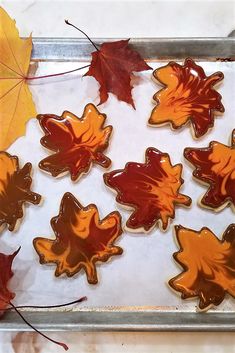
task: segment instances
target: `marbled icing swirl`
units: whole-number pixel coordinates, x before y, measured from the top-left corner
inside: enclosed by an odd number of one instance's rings
[[[39,167],[48,172],[55,177],[65,172],[69,172],[73,181],[79,178],[81,174],[86,173],[90,170],[92,163],[96,163],[105,168],[110,167],[111,160],[102,153],[108,146],[109,140],[112,130],[112,126],[108,126],[104,127],[106,116],[100,113],[93,104],[89,104],[85,107],[83,115],[80,119],[71,112],[66,111],[60,116],[47,114],[39,115],[37,117],[45,135],[41,140],[41,144],[55,153],[40,161]]]
[[[19,164],[18,157],[11,155],[5,152],[0,152],[0,227],[7,224],[10,231],[14,230],[18,219],[23,218],[23,204],[27,202],[35,204],[39,204],[41,199],[40,195],[31,191],[30,189],[32,181],[32,179],[30,175],[32,167],[31,163],[26,163],[22,169],[20,169]]]
[[[114,244],[115,240],[122,234],[121,221],[121,215],[117,212],[113,212],[108,215],[102,220],[99,219],[99,214],[96,206],[93,203],[84,208],[72,194],[65,193],[61,202],[59,215],[51,219],[51,225],[56,236],[55,240],[39,237],[34,239],[33,243],[42,264],[51,262],[56,264],[55,276],[59,276],[64,273],[70,277],[76,274],[83,268],[86,273],[88,282],[95,285],[98,281],[95,263],[98,261],[106,262],[112,256],[122,254],[122,249]]]
[[[201,199],[201,203],[203,206],[211,208],[215,210],[219,210],[229,204],[231,204],[235,210],[235,128],[232,133],[231,143],[231,147],[216,141],[212,141],[207,148],[186,148],[184,151],[184,156],[195,168],[193,176],[200,181],[204,182],[209,185],[209,189]]]
[[[154,95],[154,99],[158,105],[152,111],[149,121],[149,125],[158,125],[170,123],[173,129],[178,129],[190,121],[194,130],[195,137],[200,137],[206,133],[214,124],[214,111],[224,112],[224,108],[221,102],[221,95],[212,87],[224,78],[223,73],[218,72],[206,77],[204,70],[191,59],[189,57],[182,66],[174,61],[165,66],[155,70],[153,74],[154,78],[164,85],[165,87],[159,91]]]
[[[163,230],[167,229],[169,218],[175,218],[175,205],[182,205],[189,206],[192,200],[188,197],[178,192],[183,182],[181,177],[182,169],[181,163],[172,167],[169,155],[151,147],[146,150],[145,159],[145,164],[131,162],[127,163],[124,169],[119,170],[115,170],[109,173],[104,173],[104,180],[107,185],[117,191],[116,201],[122,204],[135,209],[126,223],[128,229],[143,229],[148,232],[158,221],[162,226]]]
[[[199,309],[204,310],[208,309],[212,305],[219,305],[224,299],[226,292],[235,298],[235,224],[231,224],[225,231],[221,241],[216,237],[211,230],[205,227],[198,231],[178,226],[175,227],[176,235],[180,249],[174,256],[175,260],[182,266],[183,272],[170,280],[169,283],[172,288],[181,293],[182,299],[197,297],[199,298]]]

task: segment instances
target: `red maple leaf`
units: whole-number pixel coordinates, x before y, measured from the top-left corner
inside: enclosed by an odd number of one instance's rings
[[[129,45],[129,39],[127,40],[123,40],[101,44],[100,48],[96,51],[92,53],[92,58],[91,65],[88,71],[85,75],[94,77],[100,84],[100,104],[104,103],[108,98],[108,93],[112,93],[117,96],[118,99],[132,105],[135,108],[131,92],[133,87],[131,84],[131,74],[134,72],[138,72],[151,69],[151,68],[142,58],[138,52],[133,50]]]
[[[12,269],[11,269],[13,261],[15,257],[18,253],[20,249],[20,248],[12,254],[10,255],[6,255],[2,253],[0,253],[0,317],[3,315],[7,307],[9,307],[10,301],[15,297],[15,293],[11,292],[7,287],[9,280],[12,278],[13,274]]]
[[[0,253],[0,318],[3,316],[7,308],[11,308],[15,310],[15,311],[28,326],[36,332],[51,342],[56,344],[62,347],[66,350],[68,350],[68,346],[65,343],[57,341],[49,337],[37,329],[31,324],[29,322],[18,309],[28,307],[26,306],[16,306],[11,302],[15,297],[15,293],[14,293],[8,289],[8,284],[9,280],[13,277],[14,273],[12,271],[12,264],[14,259],[20,250],[20,246],[19,249],[12,254],[8,255]],[[84,301],[87,297],[83,297],[70,303],[48,306],[27,306],[33,308],[53,308],[57,307],[66,306]]]

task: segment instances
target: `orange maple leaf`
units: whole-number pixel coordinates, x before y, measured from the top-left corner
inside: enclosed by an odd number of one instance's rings
[[[39,237],[34,239],[33,244],[40,258],[40,263],[55,263],[57,266],[55,273],[56,276],[60,276],[62,273],[66,273],[69,277],[77,273],[83,268],[86,273],[88,282],[95,285],[98,281],[95,263],[98,261],[106,262],[112,256],[122,254],[123,250],[119,247],[113,245],[115,241],[122,233],[121,224],[121,217],[119,212],[113,212],[100,221],[97,207],[93,203],[84,208],[71,193],[66,193],[62,198],[59,215],[51,219],[51,225],[56,235],[56,239],[52,240]]]
[[[44,170],[51,173],[52,177],[68,171],[70,172],[72,180],[76,180],[82,173],[87,173],[91,167],[92,163],[96,163],[105,168],[110,167],[111,160],[102,153],[108,146],[110,135],[112,131],[112,126],[103,127],[106,118],[105,114],[101,114],[92,103],[85,106],[83,115],[80,119],[70,112],[66,111],[60,116],[46,114],[44,115],[38,115],[38,119],[42,128],[46,134],[41,140],[41,144],[45,147],[55,152],[55,154],[51,155],[44,159],[39,163],[39,167]]]
[[[30,190],[32,179],[30,175],[32,167],[31,163],[24,164],[24,168],[20,169],[19,164],[18,157],[11,155],[5,152],[0,152],[0,227],[3,225],[8,224],[8,228],[10,231],[14,230],[18,219],[23,217],[23,203],[29,202],[35,204],[39,204],[41,199],[40,195],[35,193]]]
[[[211,230],[205,227],[198,231],[178,226],[175,227],[177,239],[181,250],[173,255],[175,259],[183,268],[183,272],[170,280],[169,283],[172,288],[181,293],[182,299],[197,297],[199,298],[199,309],[204,310],[208,309],[212,305],[219,305],[224,299],[226,292],[235,298],[235,224],[231,224],[225,231],[221,241],[216,237]]]
[[[216,72],[210,76],[206,76],[204,70],[191,59],[187,58],[183,66],[175,62],[171,62],[165,66],[155,70],[153,74],[154,78],[164,85],[165,87],[159,91],[154,95],[154,99],[158,105],[152,111],[149,121],[150,125],[161,125],[166,123],[170,123],[173,129],[177,129],[183,126],[189,121],[191,121],[196,138],[200,137],[206,133],[214,124],[214,111],[224,112],[224,108],[221,102],[221,95],[213,89],[214,85],[223,79],[223,72]]]
[[[169,218],[175,218],[175,205],[181,205],[189,206],[192,203],[189,197],[179,193],[179,190],[183,182],[181,177],[182,169],[181,163],[172,167],[169,155],[151,147],[146,150],[145,160],[145,164],[131,162],[127,163],[123,170],[115,170],[109,173],[104,173],[104,180],[107,185],[117,191],[116,201],[135,209],[126,223],[127,228],[149,231],[158,221],[162,226],[163,230],[167,229]]]
[[[15,25],[15,21],[11,19],[1,6],[0,8],[0,150],[4,150],[10,146],[16,139],[25,134],[25,125],[28,120],[36,115],[36,109],[27,82],[27,74],[29,69],[32,47],[32,40],[31,36],[26,39],[21,39]]]
[[[216,141],[212,141],[207,148],[186,148],[184,151],[185,158],[197,168],[193,171],[193,176],[200,181],[204,182],[209,185],[209,189],[203,197],[200,202],[203,206],[211,208],[215,210],[220,210],[230,203],[235,211],[235,128],[232,133],[231,143],[231,147]]]

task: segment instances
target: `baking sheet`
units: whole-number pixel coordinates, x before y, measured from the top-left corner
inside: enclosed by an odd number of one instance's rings
[[[184,311],[196,311],[197,300],[184,301],[167,286],[167,281],[181,271],[172,258],[172,253],[178,249],[174,239],[173,225],[178,224],[197,230],[204,226],[209,227],[219,238],[235,217],[229,207],[217,213],[197,207],[197,201],[207,188],[192,180],[192,169],[183,158],[183,149],[188,146],[206,147],[211,140],[216,140],[226,144],[230,141],[231,133],[235,125],[235,103],[234,99],[235,83],[235,62],[200,62],[207,75],[219,70],[224,73],[225,78],[218,88],[223,98],[226,113],[215,119],[215,126],[207,135],[197,141],[193,140],[189,126],[173,132],[169,126],[153,128],[146,125],[153,107],[152,96],[161,87],[151,80],[151,71],[138,74],[134,80],[133,94],[136,110],[125,103],[118,101],[111,93],[107,102],[97,108],[107,115],[106,123],[112,125],[114,129],[109,148],[106,153],[112,160],[111,170],[124,167],[125,163],[129,161],[143,162],[146,148],[152,146],[170,154],[172,164],[183,163],[183,177],[185,182],[180,191],[191,197],[193,202],[190,209],[177,207],[175,219],[165,234],[156,228],[149,234],[136,234],[124,232],[117,244],[124,249],[123,255],[114,257],[107,263],[98,266],[99,285],[89,285],[83,272],[69,278],[63,276],[54,278],[55,265],[40,265],[37,255],[32,245],[32,241],[36,236],[54,237],[50,224],[50,219],[58,214],[60,201],[64,193],[69,191],[85,206],[94,202],[98,207],[101,219],[116,209],[121,213],[124,223],[131,214],[116,203],[115,196],[103,183],[103,174],[106,170],[94,165],[89,174],[73,184],[68,175],[56,179],[42,171],[37,166],[39,161],[50,153],[41,146],[39,141],[43,134],[36,119],[31,119],[27,125],[26,136],[19,138],[7,151],[19,156],[21,166],[28,161],[33,164],[33,182],[32,189],[43,196],[43,204],[39,206],[31,206],[25,208],[25,216],[18,231],[14,233],[5,230],[1,237],[1,252],[11,253],[21,245],[21,250],[14,262],[13,269],[15,274],[9,285],[16,294],[15,303],[19,305],[28,304],[47,305],[70,301],[86,294],[89,300],[73,310],[96,310],[102,308],[150,310],[154,309],[165,311],[178,309]],[[92,77],[81,77],[85,70],[67,76],[34,81],[31,85],[38,113],[51,113],[61,115],[64,110],[69,110],[78,116],[82,115],[86,103],[99,104],[99,85]],[[87,64],[82,62],[67,63],[63,62],[40,62],[36,75],[44,75],[72,69]],[[215,311],[234,311],[235,301],[231,298],[227,298]],[[166,63],[149,63],[154,69]]]

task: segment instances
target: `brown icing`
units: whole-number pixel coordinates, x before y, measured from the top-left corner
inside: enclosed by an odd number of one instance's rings
[[[146,150],[145,162],[144,164],[132,162],[127,163],[124,169],[120,170],[115,170],[109,173],[104,173],[104,178],[105,184],[117,191],[116,201],[120,203],[135,208],[127,222],[127,227],[131,229],[143,229],[148,232],[157,222],[161,222],[163,230],[167,229],[169,218],[175,218],[175,208],[176,204],[188,206],[192,203],[189,197],[179,193],[179,190],[183,182],[181,177],[182,167],[181,163],[172,167],[169,155],[151,147]]]
[[[19,168],[19,164],[18,157],[11,155],[5,152],[0,152],[0,226],[7,224],[10,231],[13,231],[15,228],[17,220],[23,217],[23,203],[29,202],[35,204],[39,204],[41,199],[40,195],[31,191],[30,189],[32,181],[32,179],[30,175],[32,167],[31,163],[26,163],[22,169]]]
[[[219,305],[224,299],[226,292],[235,298],[235,224],[231,224],[225,231],[221,241],[216,237],[211,230],[205,227],[198,231],[196,231],[179,226],[175,226],[177,240],[180,247],[179,251],[173,255],[175,260],[182,266],[183,272],[170,280],[169,283],[172,288],[181,293],[182,299],[197,297],[199,298],[199,308],[206,311],[212,305]]]
[[[224,112],[224,108],[221,102],[221,95],[213,89],[214,85],[223,79],[222,71],[215,73],[210,76],[206,76],[204,70],[191,59],[189,57],[182,66],[175,62],[171,62],[167,65],[154,70],[153,77],[166,87],[157,92],[154,96],[157,105],[152,112],[149,121],[150,125],[161,125],[166,123],[170,123],[173,129],[177,129],[183,126],[189,121],[191,121],[196,138],[200,137],[206,133],[214,124],[214,111]]]
[[[231,147],[215,141],[210,143],[208,148],[186,148],[184,151],[184,155],[187,160],[195,166],[193,174],[195,178],[208,184],[209,184],[209,189],[203,197],[201,201],[202,205],[216,210],[225,206],[230,203],[235,207],[235,128],[232,133],[231,143]]]
[[[92,163],[96,163],[105,168],[110,167],[111,160],[102,153],[108,146],[110,137],[112,130],[112,126],[108,126],[104,127],[106,116],[100,113],[93,104],[86,104],[83,115],[80,119],[71,112],[66,111],[60,116],[49,114],[38,115],[37,117],[45,135],[41,140],[41,144],[55,153],[40,161],[39,167],[48,172],[55,177],[65,172],[69,172],[73,181],[79,178],[83,173],[87,173],[91,167]]]
[[[102,220],[100,220],[96,205],[92,204],[84,208],[72,194],[66,193],[62,198],[59,215],[51,219],[51,225],[57,238],[53,240],[39,237],[34,239],[33,243],[42,264],[51,262],[57,265],[55,275],[58,276],[65,272],[68,276],[72,276],[77,273],[83,268],[86,273],[88,282],[95,285],[98,281],[95,263],[98,261],[106,262],[112,256],[122,254],[123,250],[119,247],[114,245],[115,240],[122,234],[121,223],[121,217],[119,212],[113,212],[108,215]]]

